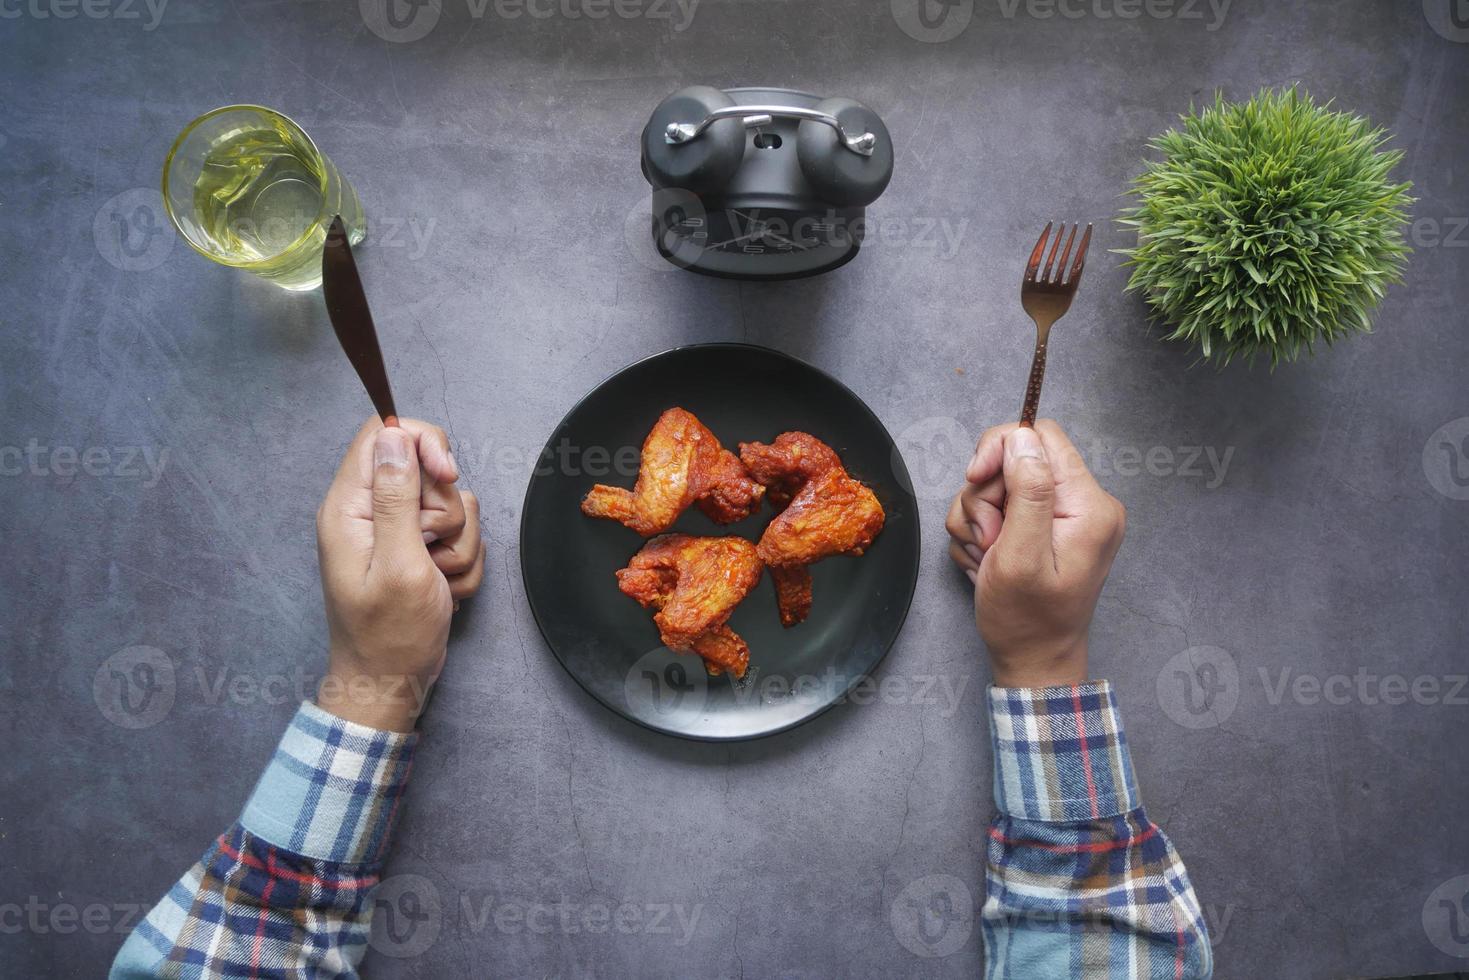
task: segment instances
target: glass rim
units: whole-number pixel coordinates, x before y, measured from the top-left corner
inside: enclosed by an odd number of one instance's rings
[[[281,119],[298,134],[316,155],[330,168],[330,161],[300,124],[284,113],[266,106],[250,103],[238,103],[218,107],[198,116],[185,125],[173,142],[166,156],[162,170],[161,193],[165,212],[181,238],[198,253],[211,261],[224,266],[249,270],[275,261],[308,241],[315,227],[323,222],[327,208],[326,195],[329,179],[324,170],[319,188],[322,198],[322,204],[314,223],[306,228],[297,239],[277,252],[263,258],[246,261],[230,261],[200,246],[184,227],[175,212],[169,194],[171,166],[179,149],[187,137],[206,121],[224,113],[238,111],[258,112]]]

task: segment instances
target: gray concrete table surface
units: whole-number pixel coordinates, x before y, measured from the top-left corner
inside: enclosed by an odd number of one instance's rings
[[[911,937],[914,903],[981,901],[990,787],[983,658],[964,581],[946,559],[943,517],[975,437],[1018,410],[1033,334],[1016,301],[1018,264],[1046,218],[1095,220],[1098,236],[1080,299],[1055,333],[1043,412],[1061,419],[1130,516],[1130,533],[1095,617],[1092,667],[1119,690],[1146,805],[1184,856],[1213,931],[1219,978],[1374,976],[1465,967],[1451,904],[1469,887],[1466,661],[1469,504],[1453,480],[1469,462],[1439,450],[1469,429],[1467,33],[1414,2],[1276,3],[1130,5],[959,0],[957,37],[905,31],[889,3],[686,2],[518,5],[442,0],[388,23],[373,3],[6,0],[0,20],[0,398],[4,422],[0,692],[6,747],[0,794],[0,975],[99,976],[130,925],[234,818],[325,652],[312,517],[337,458],[369,408],[329,330],[318,294],[294,295],[199,258],[167,228],[156,189],[164,152],[188,119],[219,104],[256,101],[293,115],[355,183],[373,227],[360,255],[402,410],[444,423],[484,508],[490,579],[456,624],[449,664],[430,711],[388,872],[429,914],[417,935],[368,953],[372,976],[886,977],[975,975],[983,964],[978,924],[961,914],[935,946]],[[902,441],[922,497],[924,557],[912,617],[878,675],[902,685],[767,741],[717,746],[658,737],[599,707],[562,671],[538,635],[520,585],[517,520],[532,461],[563,412],[614,368],[674,345],[715,340],[765,343],[813,362],[854,388]],[[1150,329],[1115,249],[1127,239],[1111,220],[1154,135],[1196,100],[1295,82],[1390,129],[1417,199],[1412,264],[1382,306],[1375,331],[1280,370],[1206,367]],[[884,115],[899,151],[892,187],[869,212],[878,235],[847,268],[809,281],[742,285],[660,268],[640,238],[646,189],[637,167],[636,133],[661,97],[690,83],[780,85],[861,99]],[[159,665],[160,700],[136,717],[107,702],[109,664],[136,646]]]

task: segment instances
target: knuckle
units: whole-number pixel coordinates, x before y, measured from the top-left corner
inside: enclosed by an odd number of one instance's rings
[[[1054,485],[1048,474],[1041,472],[1036,472],[1036,468],[1027,468],[1027,472],[1017,480],[1015,492],[1025,499],[1038,502],[1048,500],[1054,493]]]
[[[477,590],[482,583],[485,575],[485,565],[481,562],[475,565],[467,575],[464,581],[471,591]]]
[[[457,575],[468,571],[474,567],[475,561],[474,551],[467,555],[451,549],[445,551],[440,555],[437,563],[440,569],[447,575]]]
[[[483,582],[485,574],[485,568],[483,562],[478,562],[471,569],[458,578],[454,584],[453,592],[456,598],[463,598],[478,591]]]
[[[1123,503],[1115,498],[1111,498],[1113,506],[1113,522],[1114,532],[1118,538],[1122,537],[1125,533],[1127,525],[1127,508]]]
[[[961,506],[956,502],[955,506],[950,510],[945,523],[946,530],[951,537],[963,539],[968,537],[968,531],[966,519],[967,515]]]
[[[413,593],[428,591],[434,585],[434,581],[441,573],[430,563],[406,562],[396,564],[390,568],[388,577],[393,585],[400,589]]]
[[[382,480],[376,480],[372,489],[373,504],[375,509],[395,509],[403,503],[407,495],[401,485]]]
[[[1014,428],[1014,423],[1004,423],[992,426],[982,432],[979,443],[983,444],[989,440],[998,439],[1011,429]]]

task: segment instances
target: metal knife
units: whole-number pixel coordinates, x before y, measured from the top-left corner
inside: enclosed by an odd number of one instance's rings
[[[389,382],[371,314],[341,216],[336,214],[329,228],[323,248],[322,263],[322,286],[329,317],[339,342],[359,377],[385,426],[398,426],[398,420]]]

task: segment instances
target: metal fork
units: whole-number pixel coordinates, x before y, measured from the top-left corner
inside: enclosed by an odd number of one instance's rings
[[[1041,259],[1054,223],[1048,222],[1033,250],[1027,263],[1022,283],[1021,296],[1022,307],[1035,323],[1037,330],[1037,339],[1020,421],[1021,426],[1032,427],[1036,418],[1046,364],[1048,339],[1051,328],[1070,308],[1081,276],[1093,226],[1087,225],[1069,273],[1066,268],[1079,225],[1073,224],[1068,237],[1064,221],[1054,238],[1044,269],[1040,268]],[[1063,235],[1067,238],[1058,265],[1054,264]]]

